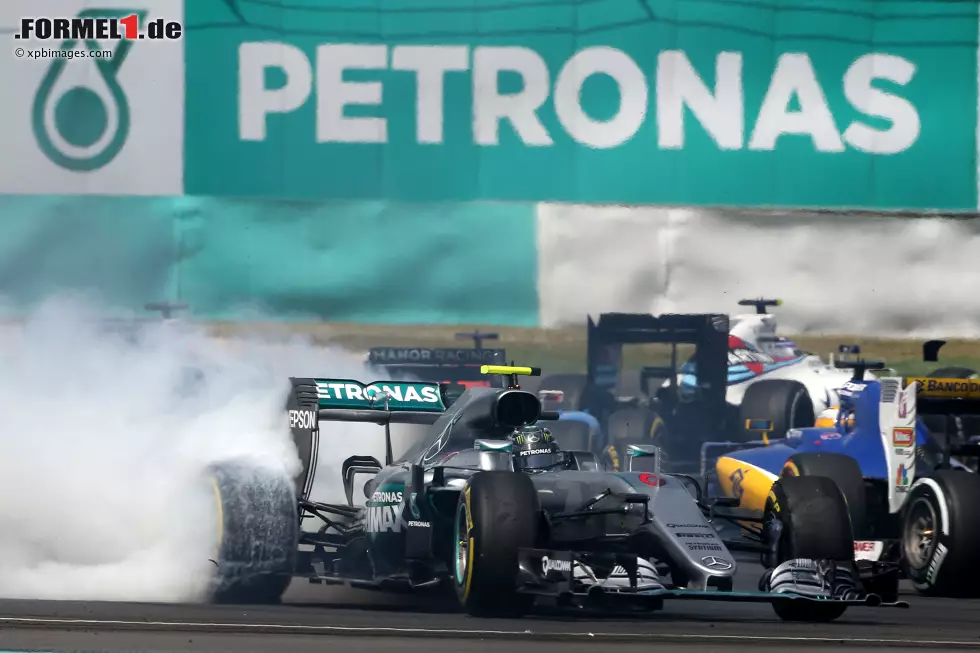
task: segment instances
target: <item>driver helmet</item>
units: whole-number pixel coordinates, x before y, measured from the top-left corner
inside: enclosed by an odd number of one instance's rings
[[[514,465],[516,471],[531,471],[548,469],[564,462],[565,458],[561,452],[559,447],[550,430],[539,426],[526,426],[515,430],[512,436]]]

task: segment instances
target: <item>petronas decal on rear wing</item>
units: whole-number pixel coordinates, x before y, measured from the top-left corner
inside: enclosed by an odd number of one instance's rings
[[[432,383],[384,381],[377,381],[367,384],[348,379],[316,379],[319,409],[372,409],[394,411],[409,411],[442,412],[446,410],[438,384]]]

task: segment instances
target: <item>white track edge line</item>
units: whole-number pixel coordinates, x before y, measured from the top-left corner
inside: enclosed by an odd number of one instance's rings
[[[564,638],[636,638],[648,636],[654,633],[560,632],[517,630],[448,629],[290,624],[258,624],[252,623],[157,621],[7,617],[0,617],[0,625],[33,624],[106,626],[179,627],[210,628],[222,631],[229,630],[278,630],[334,632],[387,633],[446,635],[478,635],[559,637]],[[828,636],[793,636],[721,635],[666,633],[655,633],[660,638],[697,641],[716,641],[737,639],[749,641],[848,643],[884,645],[947,646],[967,646],[980,647],[980,641],[958,640],[914,640],[883,638],[863,638]]]

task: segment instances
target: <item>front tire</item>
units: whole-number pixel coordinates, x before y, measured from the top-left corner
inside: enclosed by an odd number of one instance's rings
[[[918,593],[929,596],[972,597],[980,595],[980,572],[976,564],[976,553],[980,548],[980,520],[975,511],[980,502],[980,477],[973,473],[957,470],[941,470],[929,477],[916,481],[911,490],[903,511],[901,545],[902,563],[905,573]]]
[[[460,496],[455,518],[452,569],[457,600],[470,615],[490,617],[519,617],[530,608],[532,597],[517,594],[518,552],[520,548],[532,548],[536,545],[539,509],[537,493],[530,478],[521,472],[489,471],[474,475]]]
[[[781,478],[773,484],[765,506],[764,521],[777,520],[782,524],[782,531],[776,544],[775,559],[765,561],[772,568],[786,561],[800,558],[814,560],[832,560],[840,563],[853,565],[854,543],[846,502],[838,486],[829,478],[814,476],[790,476]],[[833,602],[817,603],[810,601],[784,601],[773,603],[774,612],[784,621],[829,622],[837,619],[846,611],[847,605]]]
[[[854,458],[843,454],[826,452],[808,452],[795,454],[788,459],[779,476],[817,476],[831,479],[841,491],[846,503],[854,539],[861,539],[867,535],[868,528],[867,511],[867,499],[863,475],[860,466]]]

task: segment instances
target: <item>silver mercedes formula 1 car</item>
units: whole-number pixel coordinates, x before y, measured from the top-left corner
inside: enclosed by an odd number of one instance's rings
[[[535,423],[546,418],[536,395],[519,389],[519,374],[540,374],[536,368],[484,366],[485,373],[505,375],[504,387],[470,387],[448,407],[440,384],[293,378],[288,418],[305,470],[290,490],[299,496],[297,517],[318,518],[323,527],[300,534],[293,528],[242,531],[228,535],[245,549],[253,537],[252,550],[285,551],[292,543],[299,553],[252,571],[238,581],[237,599],[275,600],[284,586],[282,577],[305,577],[315,582],[403,592],[450,591],[468,613],[485,616],[518,616],[540,604],[634,610],[657,610],[671,600],[695,599],[770,603],[781,619],[797,621],[832,621],[853,606],[909,606],[869,591],[888,570],[857,567],[849,517],[842,493],[831,480],[820,477],[782,478],[773,485],[763,518],[740,514],[732,499],[707,499],[695,478],[660,473],[658,452],[653,446],[631,446],[625,471],[606,471],[591,452],[562,450],[551,433]],[[369,456],[351,456],[341,467],[347,505],[309,501],[322,421],[384,424],[389,445],[386,465]],[[760,552],[767,568],[754,592],[734,591],[735,549]],[[392,460],[389,424],[426,424],[427,434],[398,460]],[[714,526],[717,520],[761,520],[758,539],[724,542]],[[354,505],[355,476],[370,475],[364,487],[366,506]]]

